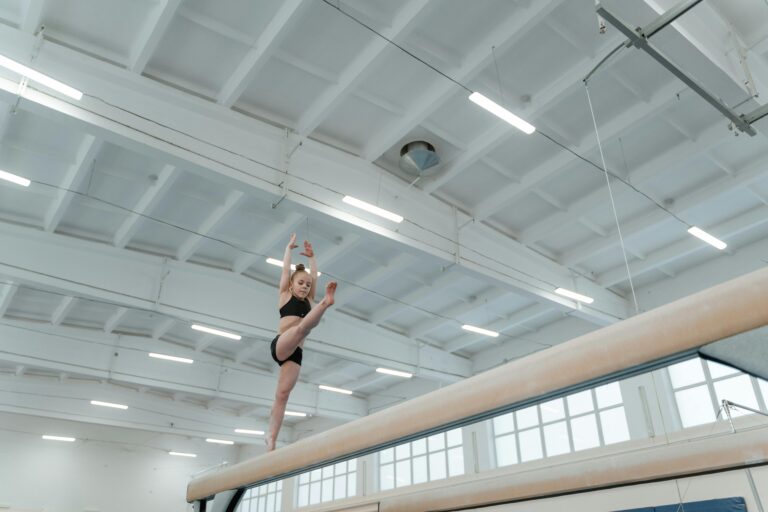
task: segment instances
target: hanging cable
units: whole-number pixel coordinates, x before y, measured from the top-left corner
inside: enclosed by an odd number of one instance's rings
[[[634,303],[635,311],[635,315],[640,312],[638,302],[630,269],[625,245],[618,216],[606,163],[595,115],[587,83],[585,83],[585,89],[591,114],[600,155],[608,190],[612,210],[618,234],[631,291]]]

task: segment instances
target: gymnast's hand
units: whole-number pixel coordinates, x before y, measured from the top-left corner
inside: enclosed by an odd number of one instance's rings
[[[311,243],[305,240],[304,243],[304,251],[300,254],[307,257],[311,258],[315,256],[314,255],[313,249]]]
[[[293,249],[298,247],[299,246],[295,243],[296,241],[296,234],[292,232],[288,246],[288,248],[292,250]]]

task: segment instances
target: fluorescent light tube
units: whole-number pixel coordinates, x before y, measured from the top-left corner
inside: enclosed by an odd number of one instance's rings
[[[90,403],[92,405],[107,407],[125,410],[127,410],[129,406],[120,404],[98,401],[96,400],[91,400]]]
[[[557,288],[554,292],[558,294],[575,300],[583,303],[590,304],[594,302],[594,299],[588,296],[577,293],[567,289],[561,288]]]
[[[216,439],[212,438],[206,438],[206,442],[210,443],[228,445],[233,445],[234,443],[233,441]]]
[[[500,333],[493,331],[474,326],[466,324],[462,325],[462,329],[472,332],[492,337],[498,337]]]
[[[319,389],[348,395],[352,395],[353,391],[348,390],[324,385],[318,385]]]
[[[532,134],[536,129],[535,127],[483,95],[477,92],[473,92],[469,97],[470,101],[471,101],[512,125],[513,126],[527,134]]]
[[[67,437],[48,435],[42,435],[42,439],[48,440],[59,441],[70,442],[74,442],[76,439],[72,437]]]
[[[175,456],[188,457],[193,458],[197,457],[197,455],[193,453],[178,452],[172,451],[168,451],[169,455]]]
[[[0,66],[26,77],[31,80],[57,91],[76,100],[80,100],[84,96],[82,92],[67,85],[19,63],[0,54]]]
[[[200,325],[194,324],[190,327],[195,330],[219,336],[238,341],[242,340],[242,336],[224,331]]]
[[[308,414],[303,412],[285,411],[284,415],[286,416],[301,417],[306,417],[307,415]]]
[[[241,429],[234,429],[235,433],[253,435],[264,435],[264,431],[257,430]]]
[[[727,244],[697,227],[693,226],[687,230],[690,234],[698,238],[720,250],[724,250],[727,246]]]
[[[389,375],[405,378],[412,378],[413,374],[411,373],[400,371],[384,368],[376,368],[376,372],[384,374]]]
[[[30,186],[30,180],[8,172],[0,170],[0,179],[7,181],[26,187]]]
[[[400,223],[405,219],[401,216],[383,209],[350,196],[344,196],[343,202],[364,210],[397,223]]]
[[[148,353],[149,357],[155,358],[172,361],[181,363],[192,364],[194,361],[191,359],[173,356],[163,354],[155,353]]]
[[[273,258],[267,258],[266,261],[269,264],[277,266],[282,268],[284,263],[280,260]],[[296,265],[295,264],[291,264],[291,270],[295,271],[296,267]],[[321,274],[323,273],[319,272],[317,274],[318,276],[323,275]]]

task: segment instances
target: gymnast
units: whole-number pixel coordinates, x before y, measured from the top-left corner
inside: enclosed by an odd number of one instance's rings
[[[295,232],[291,237],[284,254],[278,301],[280,318],[277,336],[271,341],[271,356],[280,367],[279,378],[269,424],[269,430],[266,438],[267,452],[275,449],[277,437],[282,424],[287,403],[291,392],[297,382],[301,366],[304,340],[312,329],[318,325],[322,316],[328,307],[334,304],[334,294],[338,283],[332,281],[327,284],[324,298],[313,308],[318,272],[312,245],[308,241],[304,241],[304,251],[300,254],[309,258],[310,272],[306,271],[305,266],[301,264],[296,265],[296,269],[291,275],[291,250],[297,247]]]

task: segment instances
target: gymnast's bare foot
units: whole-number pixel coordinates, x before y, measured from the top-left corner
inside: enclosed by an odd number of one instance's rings
[[[326,291],[325,296],[323,300],[325,302],[326,306],[330,306],[334,304],[334,294],[337,287],[337,283],[331,280],[326,286]]]
[[[270,438],[265,438],[265,443],[267,448],[267,452],[270,452],[275,450],[275,440]]]

